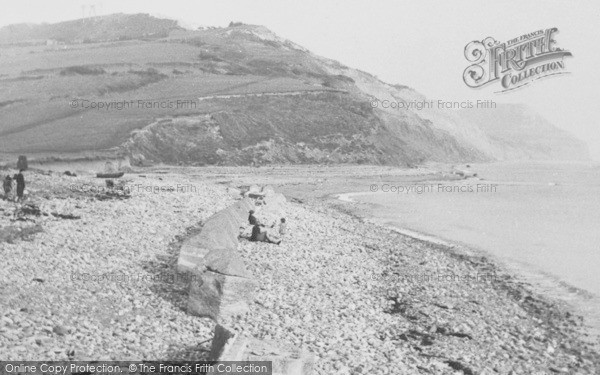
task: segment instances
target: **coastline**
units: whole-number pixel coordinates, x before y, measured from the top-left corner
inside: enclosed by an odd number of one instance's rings
[[[531,258],[527,261],[515,255],[514,251],[506,255],[504,250],[496,243],[495,247],[486,247],[487,243],[479,238],[474,238],[460,229],[467,228],[473,231],[486,231],[490,226],[480,226],[469,216],[465,218],[465,210],[459,211],[458,217],[462,217],[461,225],[444,225],[412,220],[402,220],[403,215],[392,213],[375,192],[364,191],[331,194],[350,206],[354,205],[358,213],[364,217],[383,225],[390,225],[406,235],[436,243],[457,244],[465,248],[469,248],[492,259],[531,286],[540,294],[567,304],[572,311],[585,317],[590,330],[600,343],[600,297],[594,293],[594,288],[586,289],[585,285],[569,283],[563,274],[549,272],[544,263],[531,263]],[[523,180],[497,181],[498,190],[507,186],[539,187],[550,193],[558,189],[570,189],[579,185],[564,176],[557,177],[555,173],[555,182],[542,183]],[[431,205],[424,204],[421,210],[421,202],[414,199],[410,200],[407,193],[407,199],[403,199],[404,215],[411,213],[417,206],[422,216],[432,217]],[[490,206],[485,200],[477,199],[472,204],[485,206],[487,210],[503,209],[503,206]],[[502,242],[502,246],[527,246],[528,242],[511,244]],[[536,163],[532,166],[552,167],[552,163]],[[448,210],[456,214],[457,205],[448,205]],[[578,247],[578,242],[566,244],[561,241],[562,246]],[[568,163],[574,166],[588,165],[588,163]],[[503,190],[504,195],[500,195],[500,202],[507,197]],[[589,179],[595,187],[598,181]],[[471,204],[464,199],[458,202]],[[597,286],[593,281],[586,285]],[[439,181],[432,180],[427,182],[433,184]],[[422,198],[426,204],[430,198]],[[570,236],[566,230],[562,236]],[[471,185],[481,181],[473,180]],[[464,184],[469,184],[469,180],[465,180]],[[446,217],[438,220],[449,220]],[[510,226],[512,222],[504,222]],[[440,198],[434,202],[440,203]]]
[[[593,345],[600,351],[600,319],[594,326],[593,322],[600,317],[600,302],[597,297],[589,292],[570,285],[553,275],[529,269],[520,263],[512,262],[502,259],[486,250],[454,240],[448,240],[437,235],[414,230],[404,227],[398,221],[389,221],[375,217],[378,204],[362,202],[354,197],[375,194],[363,191],[338,194],[332,194],[332,198],[356,207],[350,209],[356,216],[367,222],[378,225],[405,236],[434,245],[442,246],[444,251],[454,252],[459,256],[476,256],[485,258],[497,267],[505,272],[539,296],[547,300],[552,304],[561,306],[564,311],[573,312],[584,318],[584,324],[581,328],[582,333],[590,336],[587,342]],[[590,300],[594,301],[593,305],[588,304]],[[366,205],[370,209],[364,209]]]
[[[516,374],[545,373],[581,373],[582,369],[576,370],[572,368],[557,366],[549,366],[544,369],[531,366],[519,367],[525,359],[532,363],[547,359],[548,355],[559,356],[558,351],[565,350],[567,357],[587,352],[593,359],[592,374],[599,365],[596,347],[589,347],[590,343],[581,341],[583,327],[580,319],[572,315],[568,308],[539,295],[526,284],[517,280],[514,275],[480,252],[463,246],[440,241],[429,242],[427,237],[412,238],[411,233],[399,232],[397,228],[376,223],[355,212],[330,201],[325,203],[329,207],[353,216],[365,225],[371,225],[387,233],[386,237],[394,243],[411,244],[399,253],[394,249],[384,255],[386,269],[380,291],[395,299],[392,307],[409,321],[417,321],[412,338],[409,334],[402,339],[414,344],[414,339],[423,344],[428,344],[449,332],[447,327],[455,325],[450,331],[454,330],[458,337],[476,337],[475,330],[480,334],[479,338],[487,343],[496,342],[485,349],[471,347],[460,355],[453,353],[458,362],[467,358],[466,368],[457,365],[456,370],[461,370],[465,373],[485,373],[489,370],[500,373],[509,373],[511,368]],[[506,363],[490,367],[489,363],[476,365],[472,357],[482,356],[481,360],[499,348],[506,349],[502,339],[507,338],[506,331],[517,340],[517,346],[522,345],[531,357],[524,357],[522,347],[515,353],[501,355],[513,359],[513,366]],[[473,325],[472,320],[478,314],[465,313],[460,306],[474,300],[469,297],[474,290],[486,296],[486,320]],[[455,278],[448,281],[448,269],[453,276],[462,272],[479,274],[480,269],[484,275],[491,273],[495,275],[490,284],[485,278],[468,277],[466,282]],[[436,352],[425,356],[449,358],[448,348],[441,348]],[[544,330],[551,338],[542,340],[543,344],[531,353],[540,338],[537,334]],[[500,321],[500,325],[493,328],[473,329],[488,325],[487,319]],[[519,328],[520,320],[529,320],[532,325],[527,329]],[[428,345],[421,346],[417,345],[416,349],[421,355]],[[433,269],[429,264],[431,258],[435,259]],[[490,288],[498,294],[492,298]],[[482,331],[494,333],[488,337]],[[396,288],[402,292],[396,294]],[[460,345],[453,341],[452,345]]]
[[[99,199],[93,189],[72,189],[72,185],[101,184],[104,180],[32,172],[31,193],[45,211],[77,214],[82,219],[72,220],[38,217],[46,230],[30,239],[0,246],[8,264],[0,272],[6,299],[0,299],[0,353],[12,359],[169,359],[204,360],[214,326],[213,321],[189,315],[185,310],[185,284],[161,279],[159,275],[176,275],[174,268],[182,239],[194,232],[200,222],[238,199],[230,191],[248,182],[257,183],[273,180],[276,192],[287,186],[285,213],[289,232],[280,246],[240,241],[239,252],[259,286],[250,312],[225,323],[245,335],[261,339],[271,339],[306,349],[316,355],[316,374],[415,374],[460,372],[470,374],[595,373],[600,366],[599,353],[580,340],[580,320],[534,294],[488,260],[475,255],[462,254],[442,245],[416,240],[360,218],[342,202],[326,198],[338,185],[315,189],[328,183],[312,171],[282,170],[281,187],[261,169],[159,168],[126,175],[129,186],[181,185],[198,187],[197,191],[159,191],[135,187],[129,199]],[[120,273],[143,276],[141,282],[120,282],[68,279],[69,273],[100,275]],[[327,175],[334,169],[344,178],[353,173],[368,182],[384,168],[324,168]],[[303,184],[289,184],[290,178],[304,179]],[[404,170],[389,170],[390,174],[401,176]],[[118,312],[108,308],[116,303],[122,307]],[[421,174],[406,178],[427,178]],[[4,211],[13,206],[2,203]]]

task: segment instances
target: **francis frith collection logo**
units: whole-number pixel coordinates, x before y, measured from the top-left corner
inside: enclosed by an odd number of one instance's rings
[[[491,37],[486,38],[480,41],[471,41],[465,48],[464,54],[466,58],[472,65],[466,68],[463,74],[464,81],[469,87],[478,88],[497,81],[501,87],[500,92],[512,90],[526,85],[541,78],[568,73],[565,69],[564,57],[572,56],[571,52],[557,47],[554,37],[558,30],[557,28],[548,28],[525,34],[502,43]]]

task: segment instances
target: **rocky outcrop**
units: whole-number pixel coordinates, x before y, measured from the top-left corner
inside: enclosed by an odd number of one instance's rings
[[[371,107],[363,96],[333,92],[324,92],[317,95],[310,94],[294,97],[251,97],[226,99],[227,105],[219,113],[160,118],[136,132],[122,145],[121,150],[138,162],[201,165],[247,165],[325,163],[387,164],[402,165],[418,163],[425,160],[446,161],[484,161],[481,153],[465,147],[449,134],[432,127],[430,122],[413,114],[409,117],[387,113]]]

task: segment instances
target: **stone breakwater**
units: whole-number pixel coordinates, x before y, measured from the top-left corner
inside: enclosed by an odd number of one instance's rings
[[[188,272],[193,275],[189,293],[188,311],[196,315],[209,317],[218,322],[222,316],[238,314],[242,314],[248,311],[248,303],[252,303],[253,293],[257,285],[251,274],[247,271],[243,261],[237,253],[238,237],[246,219],[247,213],[255,205],[247,199],[236,203],[210,217],[204,225],[200,234],[185,242],[182,247],[178,261],[178,271],[183,272]]]
[[[255,204],[255,200],[247,197],[216,213],[205,222],[200,233],[185,240],[181,247],[177,264],[178,272],[191,274],[190,280],[188,312],[203,317],[209,317],[218,323],[246,315],[249,311],[249,304],[254,305],[254,295],[259,283],[247,269],[238,252],[238,238],[248,224],[248,213],[252,208],[264,223],[268,218],[281,213],[286,198],[267,187],[260,189],[253,185],[245,195],[259,199],[260,206]],[[211,359],[218,361],[233,361],[237,360],[260,361],[271,361],[273,373],[292,375],[313,375],[314,357],[305,351],[287,344],[270,340],[261,340],[243,335],[243,331],[237,332],[225,326],[217,325],[212,342]]]

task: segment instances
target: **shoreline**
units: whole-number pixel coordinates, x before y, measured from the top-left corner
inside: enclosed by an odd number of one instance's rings
[[[556,345],[573,353],[580,349],[585,352],[597,354],[597,349],[586,349],[590,343],[583,339],[581,322],[571,315],[568,309],[553,301],[532,291],[528,285],[517,280],[512,273],[485,256],[471,249],[458,245],[453,245],[449,247],[439,243],[431,243],[421,238],[413,239],[405,233],[400,233],[397,228],[384,225],[369,220],[346,207],[340,207],[333,202],[324,202],[326,206],[345,215],[349,214],[365,225],[373,226],[386,233],[386,241],[398,242],[393,238],[403,238],[402,242],[412,245],[400,253],[388,254],[385,258],[389,256],[402,258],[407,256],[403,252],[413,253],[413,262],[400,261],[388,264],[389,269],[386,274],[395,276],[379,279],[387,281],[380,286],[381,292],[385,294],[394,289],[394,285],[402,285],[400,290],[404,291],[396,297],[393,308],[403,312],[404,307],[399,307],[403,300],[411,300],[411,304],[423,299],[427,300],[432,297],[430,304],[421,302],[416,310],[405,305],[407,311],[412,311],[407,317],[409,321],[415,318],[419,320],[424,316],[431,322],[417,328],[417,337],[425,336],[437,333],[444,335],[448,334],[445,327],[440,329],[440,325],[447,327],[447,323],[440,323],[440,318],[433,315],[431,309],[437,309],[441,306],[442,311],[446,312],[450,310],[460,316],[463,309],[456,306],[470,303],[463,296],[448,304],[448,294],[457,293],[461,296],[465,291],[468,295],[472,289],[485,289],[489,287],[496,291],[499,295],[488,300],[491,304],[500,303],[502,309],[510,310],[513,303],[516,309],[511,312],[523,319],[526,315],[534,324],[528,330],[537,331],[542,327],[545,332],[552,332],[551,337],[562,337],[562,342],[550,340],[551,344],[544,348],[544,356],[557,350]],[[424,273],[407,273],[406,268],[419,267],[416,263],[421,264],[428,257],[420,252],[425,249],[437,259],[443,263],[450,261],[457,268],[465,267],[471,270],[481,269],[485,272],[493,272],[496,276],[491,284],[472,278],[466,283],[461,281],[453,287],[444,284],[447,280],[440,284],[440,275],[435,273],[438,268],[430,269]],[[484,314],[499,315],[491,320],[499,320],[503,331],[516,329],[510,325],[515,320],[509,315],[499,314],[500,310],[491,310]],[[521,330],[517,327],[517,333],[512,333],[520,343],[531,343],[532,335],[526,330]],[[470,321],[473,317],[469,314],[461,318],[445,316],[441,321]],[[460,337],[475,337],[472,330],[466,329],[466,332],[454,332],[450,335],[456,334]],[[575,370],[567,370],[563,368],[551,367],[547,372],[568,373]],[[497,331],[493,336],[483,340],[493,341],[504,337]],[[447,289],[446,295],[441,304],[438,289]],[[534,373],[534,369],[525,367],[525,371],[516,369],[517,373]],[[503,366],[492,368],[497,372],[506,373]],[[539,361],[539,352],[533,356],[530,362]],[[482,350],[473,348],[469,354],[475,355]],[[456,361],[462,363],[461,358],[470,359],[470,356],[458,356]],[[445,356],[439,353],[435,354],[431,353],[426,355],[434,357]],[[465,374],[470,373],[468,366],[462,369]],[[598,366],[600,357],[592,360]],[[418,290],[413,293],[409,292],[411,288]],[[470,369],[475,373],[479,373],[476,369]],[[421,342],[429,343],[428,338]],[[513,363],[518,367],[519,360]],[[399,297],[407,294],[411,297]],[[407,341],[412,341],[410,334]],[[529,345],[525,344],[526,348],[531,349]],[[414,278],[415,274],[422,278]],[[433,296],[427,295],[433,292]],[[483,293],[488,295],[489,291]]]
[[[580,340],[578,320],[534,294],[503,272],[495,272],[495,283],[477,277],[495,271],[495,265],[480,257],[456,253],[451,249],[416,240],[359,217],[340,201],[327,199],[326,188],[315,189],[321,176],[308,173],[300,177],[295,169],[280,179],[289,188],[283,214],[288,220],[289,231],[281,245],[240,241],[239,252],[259,286],[249,313],[223,323],[256,339],[274,340],[310,350],[317,358],[316,374],[417,374],[459,372],[475,374],[490,372],[524,374],[545,372],[593,374],[600,366],[600,355]],[[78,220],[42,219],[46,230],[29,240],[6,245],[8,265],[0,271],[0,281],[8,285],[0,314],[0,351],[7,349],[13,359],[204,359],[215,322],[192,316],[185,309],[185,285],[164,280],[157,276],[176,276],[174,266],[182,239],[193,233],[199,222],[236,201],[231,191],[249,182],[262,184],[255,174],[244,174],[244,170],[217,170],[168,168],[126,174],[128,183],[152,186],[177,183],[198,185],[198,193],[167,192],[135,188],[130,199],[97,200],[95,189],[72,189],[73,183],[85,187],[91,183],[102,185],[99,179],[32,172],[32,195],[44,209],[81,216]],[[114,283],[64,279],[73,270],[81,274],[111,274],[120,272],[142,277],[139,283]],[[344,178],[350,171],[366,182],[380,169],[372,167],[357,170],[335,169]],[[289,176],[304,180],[305,185],[289,184]],[[120,311],[108,310],[108,301],[122,306]],[[302,196],[304,187],[311,198],[296,198],[294,191]],[[466,279],[447,279],[454,274]],[[389,172],[398,177],[402,171]]]
[[[571,285],[553,275],[546,274],[541,271],[528,269],[515,261],[511,262],[504,260],[487,250],[471,245],[452,240],[448,240],[434,234],[426,233],[403,227],[400,223],[382,220],[371,214],[367,214],[366,210],[358,208],[354,209],[350,208],[353,213],[362,220],[385,228],[405,236],[437,246],[442,246],[444,252],[454,252],[459,256],[472,256],[483,257],[495,267],[504,271],[520,283],[532,289],[537,295],[555,305],[562,304],[561,308],[575,313],[584,318],[585,326],[581,328],[593,336],[587,342],[595,346],[596,350],[600,351],[600,321],[595,327],[591,321],[596,317],[591,313],[598,304],[598,297],[588,291]],[[332,194],[330,199],[342,201],[349,206],[353,204],[360,205],[366,205],[375,210],[378,204],[362,202],[352,197],[376,194],[371,192],[349,192],[351,193]],[[584,300],[594,299],[597,303],[593,306],[583,307]],[[577,295],[579,305],[572,300],[573,293]],[[552,296],[547,296],[545,292],[550,292]]]

